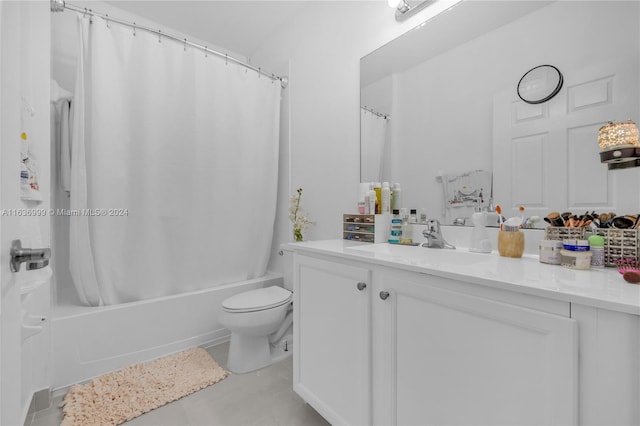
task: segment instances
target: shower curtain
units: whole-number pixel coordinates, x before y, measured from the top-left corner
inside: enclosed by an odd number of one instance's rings
[[[265,273],[269,258],[276,210],[280,96],[280,84],[251,71],[177,42],[98,19],[78,15],[80,45],[74,103],[70,209],[70,270],[81,300],[88,305],[117,304],[191,291],[258,277]]]
[[[388,119],[383,117],[378,116],[361,107],[361,182],[380,182],[389,180],[389,157],[384,153],[389,150],[387,145],[388,134]]]

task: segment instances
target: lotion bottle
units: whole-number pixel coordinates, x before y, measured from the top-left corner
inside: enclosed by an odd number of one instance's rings
[[[373,187],[375,192],[376,198],[376,202],[375,213],[380,215],[381,211],[381,196],[382,198],[381,192],[382,188],[380,182],[376,182]]]
[[[369,214],[376,214],[376,194],[372,184],[368,193],[369,201]]]
[[[402,193],[401,188],[399,183],[395,183],[393,186],[392,195],[392,209],[398,209],[402,208]]]
[[[390,187],[388,182],[383,182],[381,192],[381,214],[387,214],[391,213],[391,192]]]

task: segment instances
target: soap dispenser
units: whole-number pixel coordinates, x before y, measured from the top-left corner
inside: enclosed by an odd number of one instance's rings
[[[488,234],[486,229],[487,219],[487,212],[477,212],[472,215],[472,222],[474,226],[472,231],[469,251],[481,253],[490,253],[492,250],[492,245],[488,237]]]

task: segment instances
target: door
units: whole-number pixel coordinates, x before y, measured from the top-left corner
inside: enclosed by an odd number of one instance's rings
[[[9,260],[9,252],[12,241],[19,238],[19,217],[11,213],[13,209],[21,209],[23,206],[19,198],[21,97],[20,92],[20,6],[19,2],[0,2],[0,98],[1,102],[0,129],[1,142],[0,149],[0,288],[0,423],[8,425],[22,424],[21,401],[21,373],[20,292],[16,285],[16,275],[10,271]]]
[[[371,423],[370,356],[370,270],[336,262],[332,262],[294,254],[294,390],[332,424],[355,425],[366,425]]]
[[[27,279],[28,273],[23,263],[19,273],[12,273],[9,264],[11,243],[20,239],[24,248],[40,248],[49,246],[48,201],[50,122],[50,90],[49,81],[50,45],[49,2],[39,1],[34,2],[0,1],[0,425],[23,424],[33,389],[22,382],[22,370],[32,366],[24,364],[21,323],[21,297],[18,279]],[[22,200],[20,192],[21,152],[25,147],[21,137],[24,131],[33,148],[29,151],[37,161],[42,202]],[[37,352],[40,364],[45,365],[48,361],[49,351],[45,349]]]
[[[571,211],[577,214],[593,210],[600,212],[611,211],[622,213],[636,211],[639,199],[637,188],[628,182],[638,182],[639,170],[607,171],[607,165],[600,162],[597,138],[599,128],[609,120],[624,121],[638,116],[638,103],[637,62],[634,55],[629,55],[622,51],[619,55],[592,66],[562,69],[565,79],[564,87],[553,99],[541,104],[527,104],[518,98],[514,90],[494,95],[493,138],[494,202],[504,207],[506,217],[518,215],[518,207],[523,204],[528,215],[544,216],[553,211]]]
[[[569,318],[471,295],[453,290],[457,282],[435,276],[386,271],[374,277],[372,312],[373,317],[374,389],[373,403],[375,423],[383,425],[430,425],[463,424],[508,425],[521,424],[544,425],[577,424],[577,329],[575,321]]]

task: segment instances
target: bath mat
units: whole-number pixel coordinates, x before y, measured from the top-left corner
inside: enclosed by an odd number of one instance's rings
[[[86,384],[74,384],[65,396],[63,410],[64,416],[61,426],[114,425],[121,424],[140,415],[223,380],[230,374],[217,364],[207,351],[201,348],[193,348],[183,352],[144,364],[138,364],[97,377]]]

